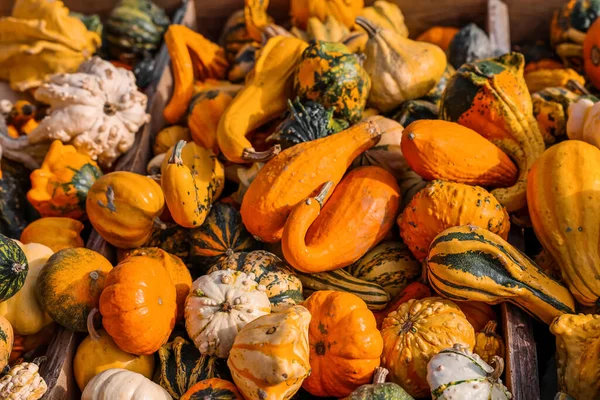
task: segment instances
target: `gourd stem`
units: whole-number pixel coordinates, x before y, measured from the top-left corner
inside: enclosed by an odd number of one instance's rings
[[[182,154],[183,147],[188,143],[184,140],[179,140],[181,141],[178,141],[174,148],[168,161],[169,164],[172,164],[183,165]]]
[[[590,93],[585,87],[578,82],[574,80],[569,80],[566,85],[566,88],[574,92],[578,92],[583,95],[589,95]]]
[[[96,330],[94,326],[94,320],[95,316],[98,312],[98,308],[94,308],[88,315],[87,320],[87,327],[88,333],[91,339],[95,341],[99,340],[101,338],[100,337]]]
[[[158,228],[162,230],[166,230],[167,229],[167,225],[158,218],[160,217],[155,217],[153,220],[153,225]]]
[[[495,355],[492,361],[494,365],[494,371],[489,375],[490,379],[494,382],[498,381],[504,370],[504,360],[500,357]]]
[[[573,28],[568,28],[565,34],[566,38],[571,40],[569,41],[574,42],[578,44],[583,44],[585,40],[586,34],[587,33],[585,33]]]
[[[385,368],[380,367],[376,368],[374,373],[373,384],[379,384],[384,383],[389,372],[386,368]]]
[[[17,263],[13,263],[12,267],[13,271],[13,272],[18,273],[22,272],[25,269],[26,265],[26,264]]]
[[[497,322],[492,320],[485,325],[483,330],[482,332],[488,336],[494,335],[497,327]]]
[[[333,185],[333,181],[327,181],[323,186],[319,193],[316,195],[314,199],[319,203],[321,208],[323,207],[325,199],[331,189]]]
[[[259,152],[256,151],[252,148],[247,148],[243,150],[242,159],[252,162],[265,162],[269,160],[274,157],[281,152],[281,146],[278,144],[265,151]]]
[[[369,37],[373,37],[377,35],[380,29],[380,28],[373,24],[365,18],[363,17],[357,17],[355,22],[366,31],[369,36]]]
[[[37,365],[39,366],[44,362],[47,360],[46,356],[40,356],[42,357],[38,357],[33,360],[32,363]]]

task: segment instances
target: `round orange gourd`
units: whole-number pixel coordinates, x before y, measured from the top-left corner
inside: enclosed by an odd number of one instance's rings
[[[51,316],[54,321],[72,331],[87,332],[87,316],[93,309],[98,307],[99,298],[104,288],[106,277],[112,269],[111,263],[99,253],[85,248],[69,248],[58,251],[50,257],[42,269],[38,278],[36,288],[38,300],[43,310]]]
[[[364,7],[364,0],[291,0],[290,5],[290,13],[294,26],[302,29],[306,29],[309,17],[316,17],[324,23],[328,15],[334,16],[343,24],[349,28],[353,28],[356,17],[359,16]]]
[[[489,187],[507,187],[513,185],[517,179],[518,169],[511,159],[501,150],[478,133],[457,123],[439,120],[418,120],[407,126],[403,132],[401,144],[402,153],[410,168],[426,180],[434,180],[438,179],[456,182]]]
[[[427,256],[430,244],[437,235],[447,228],[466,225],[475,225],[489,230],[507,240],[510,224],[508,214],[492,194],[480,187],[445,181],[434,181],[416,194],[398,219],[401,237],[418,260],[424,260]]]
[[[411,300],[400,305],[396,311],[389,314],[384,321],[381,329],[384,345],[382,360],[382,365],[390,371],[391,381],[398,384],[412,396],[418,398],[428,396],[430,391],[427,381],[427,365],[430,359],[441,351],[458,343],[473,348],[475,344],[475,332],[460,309],[454,302],[436,297],[431,297],[420,300]]]
[[[464,302],[458,302],[456,303],[464,314],[468,321],[472,325],[476,332],[482,331],[488,322],[497,320],[497,316],[493,308],[486,303],[474,301],[468,301]]]
[[[186,266],[180,258],[165,251],[159,248],[153,247],[147,247],[135,249],[128,253],[127,257],[142,256],[149,257],[158,261],[165,267],[168,272],[172,282],[175,286],[176,290],[177,304],[177,318],[182,319],[184,315],[185,302],[192,285],[192,278],[190,273]]]
[[[91,223],[99,234],[108,242],[117,247],[126,249],[139,247],[150,239],[155,221],[162,213],[164,205],[164,197],[161,187],[151,178],[131,172],[119,171],[107,174],[96,181],[89,191],[86,204],[87,213]]]
[[[323,397],[346,397],[361,385],[371,382],[374,370],[380,365],[380,358],[383,347],[381,334],[377,329],[375,317],[362,299],[350,293],[331,291],[316,291],[303,304],[309,311],[312,317],[309,328],[310,362],[312,373],[303,383],[303,388],[313,395]]]
[[[19,240],[24,244],[33,243],[37,243],[42,244],[50,248],[55,252],[67,248],[84,247],[84,242],[80,235],[84,227],[80,221],[66,217],[48,217],[41,218],[30,223],[23,231]]]
[[[497,323],[496,321],[490,321],[485,325],[484,329],[476,334],[476,343],[473,352],[479,355],[486,363],[490,364],[496,355],[497,356],[504,359],[505,355],[505,346],[502,337],[496,333]]]
[[[137,256],[125,259],[110,272],[105,283],[105,288],[100,297],[100,312],[103,317],[103,324],[105,329],[121,349],[129,353],[140,355],[151,354],[157,351],[167,340],[175,324],[177,311],[176,290],[167,271],[160,262],[146,256]]]
[[[587,76],[592,83],[596,88],[600,88],[600,20],[598,18],[590,27],[585,37],[583,48],[584,69]]]
[[[195,400],[199,399],[218,400],[242,400],[243,398],[239,393],[234,384],[228,381],[218,378],[213,378],[201,381],[192,386],[179,400]]]
[[[435,26],[430,28],[418,36],[416,40],[418,41],[422,41],[434,44],[440,47],[442,50],[447,51],[453,38],[459,31],[459,29],[454,27],[439,26]]]

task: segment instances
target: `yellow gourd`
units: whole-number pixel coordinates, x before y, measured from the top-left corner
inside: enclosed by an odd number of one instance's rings
[[[164,154],[180,140],[190,141],[191,137],[190,130],[185,127],[177,125],[173,125],[165,128],[160,131],[156,136],[154,140],[153,151],[155,155]]]

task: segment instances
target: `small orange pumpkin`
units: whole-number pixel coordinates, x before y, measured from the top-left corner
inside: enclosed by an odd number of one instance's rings
[[[444,26],[435,26],[430,28],[418,36],[416,40],[431,43],[439,46],[442,50],[447,51],[454,36],[459,32],[459,28]]]
[[[238,391],[234,384],[228,381],[218,378],[213,378],[201,381],[192,386],[180,399],[181,400],[213,399],[234,400],[243,400],[243,398]]]
[[[105,329],[113,339],[119,348],[126,352],[138,355],[152,354],[166,343],[175,324],[177,313],[176,288],[172,282],[168,272],[161,263],[150,257],[142,255],[128,258],[119,263],[109,274],[105,282],[105,288],[100,297],[100,312],[103,317],[103,324]]]
[[[476,342],[473,352],[479,355],[489,365],[496,355],[497,356],[504,359],[505,353],[505,346],[502,337],[496,333],[497,323],[496,321],[489,321],[485,326],[483,330],[477,333],[475,338]]]
[[[37,243],[42,244],[50,248],[55,252],[67,248],[71,248],[84,247],[84,242],[80,235],[84,227],[80,221],[66,217],[46,217],[31,222],[23,231],[19,240],[24,244],[33,243]]]

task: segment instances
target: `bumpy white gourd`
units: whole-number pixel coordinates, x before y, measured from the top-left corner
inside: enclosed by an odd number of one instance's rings
[[[118,368],[113,368],[102,372],[94,377],[86,386],[82,395],[81,400],[115,400],[119,399],[136,400],[172,400],[171,396],[164,388],[138,373]]]
[[[567,133],[569,139],[584,141],[600,148],[600,102],[595,103],[588,99],[581,99],[570,105],[568,110]]]

